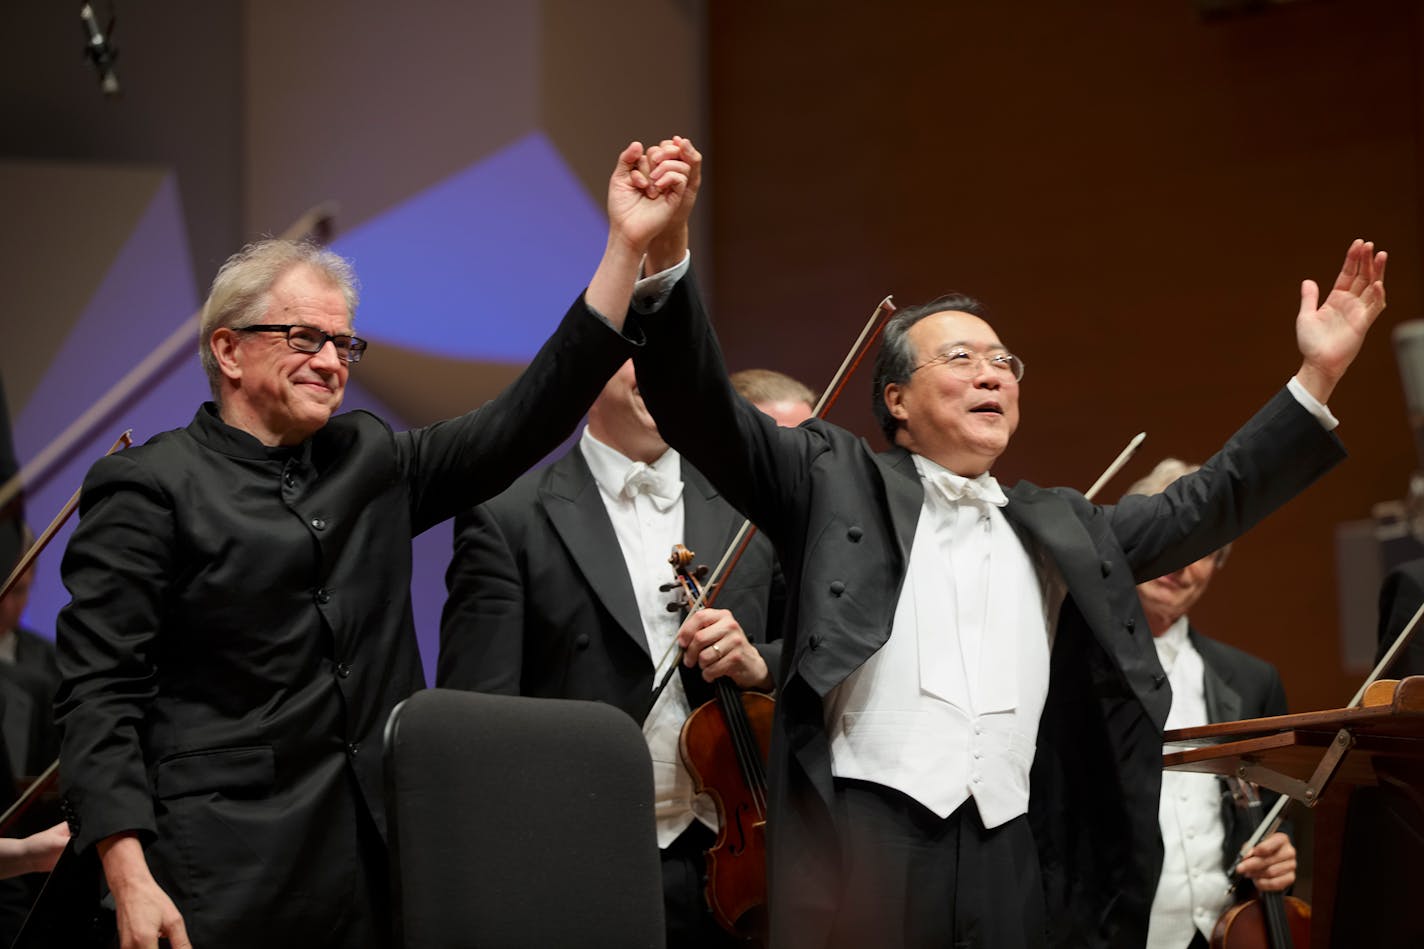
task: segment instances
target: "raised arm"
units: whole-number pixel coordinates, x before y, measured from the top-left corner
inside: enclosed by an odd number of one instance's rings
[[[520,376],[490,403],[461,417],[396,435],[401,469],[412,476],[411,517],[415,533],[496,495],[569,436],[610,376],[633,352],[641,334],[633,328],[623,332],[633,289],[650,242],[668,226],[683,199],[688,170],[686,163],[672,157],[651,168],[642,146],[634,141],[619,156],[608,187],[609,236],[604,255],[583,297],[575,302],[560,325]]]
[[[1373,243],[1356,239],[1349,248],[1341,270],[1324,302],[1318,305],[1319,289],[1314,281],[1307,279],[1301,285],[1301,305],[1296,324],[1297,341],[1303,360],[1297,379],[1320,403],[1326,403],[1341,378],[1360,350],[1367,332],[1386,304],[1384,278],[1387,256],[1383,251],[1375,252]]]

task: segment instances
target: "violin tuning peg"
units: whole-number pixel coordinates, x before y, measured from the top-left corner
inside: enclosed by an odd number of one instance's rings
[[[672,613],[679,612],[682,608],[681,604],[675,603],[668,603],[666,606],[666,611]]]
[[[678,584],[670,582],[662,584],[658,588],[659,592],[669,592],[677,588]]]
[[[700,581],[705,580],[710,572],[710,568],[704,564],[697,567],[694,572],[694,576]]]

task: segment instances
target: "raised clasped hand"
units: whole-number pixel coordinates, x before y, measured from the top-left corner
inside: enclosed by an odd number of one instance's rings
[[[656,159],[638,142],[633,142],[621,153],[609,185],[608,206],[611,234],[619,237],[639,253],[646,250],[651,241],[676,221],[678,227],[685,226],[686,216],[676,217],[685,202],[691,204],[687,189],[691,168],[680,154],[661,149]]]

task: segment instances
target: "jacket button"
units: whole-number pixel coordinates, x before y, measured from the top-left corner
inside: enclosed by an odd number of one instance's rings
[[[313,517],[310,522],[312,527],[317,530],[322,530],[325,528],[326,524],[325,520],[320,517]]]
[[[1154,689],[1160,689],[1167,681],[1167,676],[1161,673],[1153,674],[1153,683]]]
[[[830,583],[829,590],[832,595],[838,597],[842,595],[846,589],[844,582],[837,580]]]
[[[857,526],[851,526],[847,531],[847,538],[852,542],[859,542],[863,535],[863,531],[861,527]]]
[[[810,649],[815,650],[819,649],[822,637],[818,634],[814,634],[808,638],[808,644]]]
[[[1130,633],[1135,633],[1135,618],[1129,617],[1124,622],[1125,629]]]
[[[291,472],[287,472],[284,476],[284,483],[287,488],[294,488],[296,485],[296,478]]]
[[[325,589],[319,589],[316,593],[314,598],[317,603],[323,605],[329,603],[331,596],[329,591]]]
[[[581,633],[576,636],[574,643],[575,648],[582,650],[586,650],[590,644],[590,636],[586,633]]]
[[[361,745],[357,742],[352,742],[347,745],[347,752],[349,756],[354,757],[358,754]]]
[[[350,666],[345,663],[337,664],[336,673],[340,678],[348,678],[352,672]]]
[[[1110,576],[1112,569],[1112,563],[1108,560],[1103,560],[1100,565],[1101,573],[1104,578]]]

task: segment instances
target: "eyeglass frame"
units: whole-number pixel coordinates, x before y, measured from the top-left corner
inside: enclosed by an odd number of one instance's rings
[[[989,354],[977,352],[961,346],[945,351],[911,368],[910,375],[922,369],[934,365],[942,365],[963,378],[971,378],[980,371],[981,364],[988,363],[991,368],[1000,369],[994,362],[1004,359],[1012,360],[1011,365],[1017,365],[1017,373],[1010,369],[1008,374],[1017,382],[1022,382],[1027,366],[1021,358],[1007,351],[997,352]],[[962,374],[952,366],[951,359],[959,353],[974,357],[973,369],[968,373]]]
[[[314,355],[320,352],[328,341],[332,342],[338,358],[348,365],[358,363],[368,346],[366,339],[350,334],[331,334],[312,326],[303,324],[251,324],[251,325],[232,327],[234,331],[251,332],[276,332],[285,334],[289,347],[294,351],[310,355]],[[321,336],[321,340],[315,349],[303,349],[295,344],[291,334],[294,329],[302,329]],[[342,339],[347,340],[347,351],[344,356],[337,341]]]

